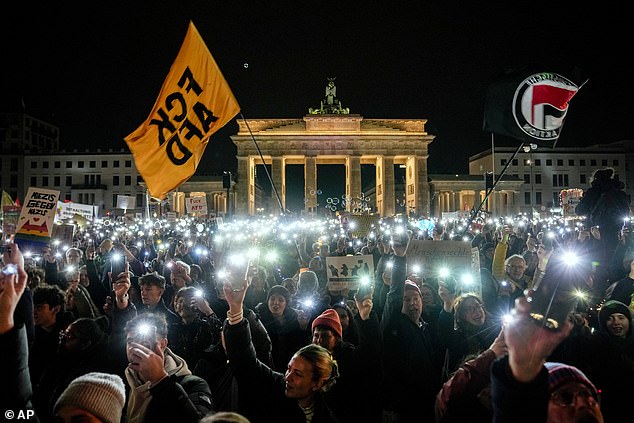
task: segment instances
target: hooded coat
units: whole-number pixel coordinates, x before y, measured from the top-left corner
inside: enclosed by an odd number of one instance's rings
[[[131,369],[126,369],[125,374],[130,390],[128,394],[127,411],[127,419],[128,423],[155,422],[187,422],[196,423],[203,417],[213,411],[212,399],[210,389],[205,380],[192,374],[184,360],[172,352],[169,348],[165,348],[164,353],[165,357],[164,364],[168,376],[153,386],[148,382],[143,383]]]

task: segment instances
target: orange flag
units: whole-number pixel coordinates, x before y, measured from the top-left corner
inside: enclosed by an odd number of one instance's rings
[[[147,185],[150,195],[158,199],[164,199],[170,191],[176,188],[189,179],[195,172],[211,135],[220,129],[239,112],[240,108],[230,88],[210,52],[191,20],[186,37],[166,79],[152,110],[145,122],[124,139],[133,155],[136,166]]]

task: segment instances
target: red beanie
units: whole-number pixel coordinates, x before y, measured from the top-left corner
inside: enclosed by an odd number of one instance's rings
[[[342,327],[338,313],[332,308],[326,310],[315,319],[312,324],[311,330],[314,331],[315,327],[320,326],[326,326],[334,332],[341,338],[342,336]]]

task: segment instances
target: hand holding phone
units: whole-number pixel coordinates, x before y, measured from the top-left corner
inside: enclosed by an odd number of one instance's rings
[[[128,271],[128,263],[126,257],[111,257],[110,262],[111,266],[110,275],[111,282],[116,281],[121,273]]]

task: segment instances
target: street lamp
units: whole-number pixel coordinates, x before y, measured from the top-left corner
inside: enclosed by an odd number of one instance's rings
[[[523,149],[525,153],[529,153],[529,158],[526,162],[530,168],[530,180],[531,188],[530,195],[531,217],[532,215],[532,211],[534,199],[534,187],[533,166],[534,162],[532,158],[532,151],[537,149],[537,144],[531,143],[527,145],[523,145]]]

